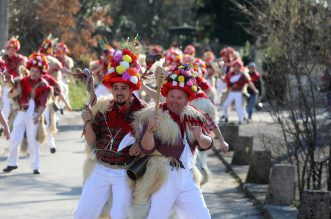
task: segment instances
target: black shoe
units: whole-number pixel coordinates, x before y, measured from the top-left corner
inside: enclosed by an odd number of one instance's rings
[[[2,128],[0,128],[0,137],[1,137],[4,129]]]
[[[51,149],[50,147],[50,151],[52,154],[56,153],[56,148],[52,147]]]
[[[33,170],[33,174],[40,174],[40,171],[38,169],[34,169],[36,170]]]
[[[11,172],[12,170],[17,169],[17,166],[8,166],[4,169],[2,170],[5,172]]]

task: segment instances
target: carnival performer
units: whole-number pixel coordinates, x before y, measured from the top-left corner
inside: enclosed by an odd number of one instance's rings
[[[213,103],[215,103],[217,95],[217,90],[216,92],[215,86],[212,85],[214,79],[218,74],[217,70],[215,68],[215,71],[211,73],[211,72],[204,61],[203,60],[199,58],[195,58],[192,64],[193,68],[199,72],[199,74],[196,78],[197,83],[200,88],[204,91]],[[215,63],[209,63],[208,66],[213,64]]]
[[[61,62],[57,60],[54,56],[54,47],[56,39],[52,39],[50,35],[49,37],[44,40],[38,50],[40,53],[44,53],[47,58],[49,67],[48,74],[44,74],[42,77],[46,80],[53,90],[49,99],[47,106],[45,110],[45,118],[47,134],[47,145],[51,153],[56,153],[56,147],[54,135],[57,131],[56,123],[57,119],[56,111],[58,110],[58,101],[63,101],[67,110],[71,111],[72,109],[71,105],[67,101],[63,94],[61,89],[64,85],[61,79],[62,77],[60,69],[63,67]]]
[[[194,46],[192,45],[187,45],[184,50],[184,54],[191,55],[193,57],[195,57],[196,53],[196,50]]]
[[[163,55],[165,59],[165,66],[176,66],[183,62],[183,53],[179,48],[175,47],[170,47],[170,48],[166,50],[163,54]]]
[[[249,86],[247,90],[249,96],[247,99],[247,110],[248,118],[247,122],[249,122],[252,120],[252,116],[254,111],[255,105],[259,95],[262,95],[262,86],[260,77],[260,73],[256,70],[256,64],[253,62],[252,62],[247,65],[249,72],[248,72],[252,82],[257,89],[258,90],[258,94],[253,91]]]
[[[33,170],[33,174],[40,174],[40,149],[37,137],[37,132],[38,128],[43,127],[42,120],[41,118],[47,103],[47,102],[51,89],[48,83],[42,77],[42,75],[47,73],[48,67],[48,63],[47,59],[43,54],[37,53],[32,53],[26,65],[26,67],[30,72],[29,76],[24,77],[19,81],[14,89],[10,91],[9,96],[11,98],[18,97],[19,109],[13,124],[13,129],[10,138],[10,149],[7,161],[8,166],[2,171],[6,172],[10,172],[15,169],[17,169],[18,159],[18,146],[22,141],[25,130],[26,132],[31,161],[31,166]]]
[[[17,37],[12,37],[11,39],[7,41],[6,46],[6,53],[3,57],[3,59],[6,64],[6,71],[7,79],[9,79],[10,75],[14,78],[19,77],[20,75],[19,70],[21,66],[25,66],[25,65],[27,58],[17,52],[20,50],[20,42]],[[11,111],[11,105],[9,97],[8,99],[8,94],[10,89],[9,85],[5,83],[3,87],[2,99],[3,103],[2,110],[4,116],[6,120],[8,119]],[[23,74],[22,77],[24,76]]]
[[[132,191],[128,183],[128,179],[126,176],[126,169],[140,152],[139,148],[135,143],[132,126],[130,125],[133,119],[133,113],[143,108],[146,104],[132,93],[141,87],[139,71],[140,67],[137,62],[137,56],[130,47],[120,50],[116,50],[110,58],[108,69],[106,74],[103,79],[103,84],[112,90],[113,99],[107,96],[98,99],[96,104],[90,109],[87,109],[82,112],[82,118],[85,124],[84,129],[84,134],[89,151],[89,157],[85,166],[85,172],[88,172],[86,164],[90,165],[92,169],[91,173],[85,173],[86,180],[84,184],[83,189],[74,218],[81,219],[94,219],[99,217],[107,200],[112,196],[112,205],[110,210],[106,215],[112,218],[121,219],[127,218],[127,212],[131,205]]]
[[[197,218],[202,219],[211,218],[203,198],[199,183],[194,181],[194,177],[197,170],[194,164],[194,155],[197,147],[208,149],[212,147],[213,143],[213,139],[206,134],[205,119],[204,114],[193,107],[188,105],[189,100],[194,96],[197,90],[197,86],[194,77],[191,75],[194,70],[185,65],[174,66],[167,72],[167,76],[161,89],[162,95],[166,98],[166,102],[160,105],[156,112],[153,105],[136,113],[134,123],[136,135],[142,152],[151,156],[148,162],[146,172],[135,184],[135,188],[133,204],[134,206],[131,213],[131,218],[167,219],[173,207],[176,211],[177,215],[181,218],[188,218],[192,219]]]
[[[51,153],[55,153],[56,151],[56,147],[54,135],[55,134],[57,133],[56,122],[56,115],[54,107],[54,99],[59,96],[59,100],[63,101],[68,111],[71,111],[72,109],[71,105],[67,101],[63,95],[61,90],[61,86],[55,78],[48,74],[44,74],[43,76],[42,74],[42,78],[46,80],[49,85],[52,89],[51,95],[50,93],[48,104],[46,106],[45,113],[45,117],[47,136],[47,145],[49,148]]]
[[[47,58],[49,63],[49,67],[48,74],[55,78],[60,84],[62,81],[62,74],[61,69],[63,69],[63,64],[56,58],[55,57],[55,46],[57,41],[58,40],[51,37],[53,36],[49,35],[42,43],[39,48],[38,51],[46,55]]]
[[[206,126],[209,130],[213,132],[220,142],[219,149],[222,152],[226,153],[229,149],[228,145],[225,141],[223,136],[218,126],[219,118],[216,106],[214,104],[210,98],[207,95],[204,90],[210,90],[205,88],[210,86],[207,81],[203,79],[204,71],[206,71],[206,68],[202,60],[197,60],[193,65],[195,72],[194,76],[197,82],[198,87],[198,91],[194,97],[189,103],[190,105],[195,107],[206,114]],[[201,149],[198,151],[197,162],[197,166],[201,172],[203,177],[201,184],[202,185],[209,181],[210,172],[207,165],[207,152]],[[206,83],[207,82],[207,86]]]
[[[223,117],[227,123],[228,119],[228,108],[233,101],[235,101],[235,106],[239,119],[239,124],[242,124],[244,119],[243,100],[243,89],[246,84],[252,89],[254,93],[258,93],[258,91],[247,74],[243,72],[243,63],[239,60],[236,61],[232,64],[233,70],[227,74],[225,79],[229,93],[226,99],[223,104]]]
[[[72,58],[67,55],[71,52],[67,46],[64,42],[61,42],[57,44],[55,48],[55,56],[62,64],[62,69],[60,70],[62,74],[62,78],[63,84],[61,84],[61,88],[63,92],[65,98],[68,103],[70,103],[69,93],[69,89],[68,85],[71,81],[72,83],[73,77],[70,75],[72,74],[71,69],[73,68],[74,64],[74,62]]]

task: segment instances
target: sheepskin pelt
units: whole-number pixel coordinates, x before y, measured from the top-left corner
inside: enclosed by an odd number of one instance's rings
[[[155,132],[156,137],[160,139],[161,142],[168,145],[174,145],[178,142],[180,135],[180,129],[176,122],[173,121],[169,113],[160,108],[158,111],[159,120],[159,124]],[[143,125],[148,123],[148,121],[154,113],[154,106],[152,103],[150,106],[143,109],[134,113],[134,120],[133,125],[135,132],[136,139],[140,139],[143,129]],[[181,114],[181,119],[183,120],[185,116],[196,119],[201,121],[205,121],[204,115],[193,107],[189,105],[186,106]],[[190,129],[189,124],[187,124],[185,132],[186,132],[188,142],[194,142],[195,140],[193,133]]]
[[[191,105],[195,107],[205,113],[209,115],[209,117],[217,123],[219,122],[219,118],[217,109],[215,105],[214,105],[210,99],[204,98],[196,98],[190,102],[190,106]]]

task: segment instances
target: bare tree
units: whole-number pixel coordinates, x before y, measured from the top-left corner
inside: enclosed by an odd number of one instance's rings
[[[324,67],[324,58],[330,53],[331,39],[331,10],[325,3],[319,4],[310,1],[294,0],[262,1],[247,1],[248,8],[234,0],[240,10],[250,16],[250,22],[246,28],[252,33],[263,37],[264,66],[266,71],[265,78],[266,87],[271,108],[270,113],[281,126],[287,154],[288,162],[295,164],[297,169],[297,180],[300,198],[304,189],[321,189],[322,185],[327,180],[321,178],[326,174],[322,174],[323,168],[330,161],[328,148],[329,144],[331,123],[330,110],[319,89],[320,77]]]

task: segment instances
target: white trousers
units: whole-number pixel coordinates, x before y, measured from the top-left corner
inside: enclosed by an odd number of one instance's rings
[[[223,114],[225,118],[228,118],[228,109],[230,105],[233,101],[234,99],[235,103],[235,107],[239,118],[239,122],[243,122],[244,118],[243,100],[243,96],[241,91],[230,91],[226,99],[223,104]]]
[[[11,106],[10,99],[8,98],[9,88],[8,86],[4,86],[3,89],[2,97],[2,101],[3,103],[2,108],[1,110],[3,115],[6,121],[7,119],[8,121],[8,118],[10,114]]]
[[[49,107],[51,106],[48,105],[45,110],[44,112],[45,116],[46,125],[47,137],[47,146],[50,148],[56,148],[55,141],[55,139],[53,135],[50,131],[49,129],[50,127],[50,122],[51,120],[50,115],[50,111]],[[55,119],[56,117],[56,112],[55,114]]]
[[[152,195],[151,200],[151,206],[147,219],[168,219],[170,212],[173,207],[180,219],[210,219],[211,217],[208,208],[207,208],[201,191],[198,185],[194,182],[193,175],[191,170],[181,168],[177,171],[175,167],[172,171],[170,166],[169,171],[168,177],[166,181],[160,189]]]
[[[215,103],[215,104],[219,104],[221,103],[221,99],[223,94],[223,90],[226,88],[226,84],[223,80],[219,79],[217,81],[217,97]]]
[[[17,166],[18,162],[19,149],[18,145],[22,142],[24,135],[25,130],[26,132],[27,138],[30,155],[31,163],[31,167],[33,170],[40,169],[40,147],[37,141],[37,134],[38,124],[34,124],[33,119],[33,115],[28,112],[19,110],[13,123],[13,129],[11,133],[10,140],[10,148],[8,157],[7,162],[9,166]]]
[[[97,219],[100,215],[104,205],[108,199],[111,193],[113,198],[111,210],[110,210],[109,214],[112,219],[126,219],[128,210],[131,206],[132,195],[132,191],[128,184],[126,174],[126,170],[120,169],[113,169],[102,165],[97,163],[94,168],[91,174],[85,183],[83,189],[74,217],[76,219]]]

